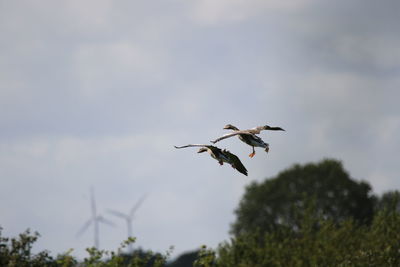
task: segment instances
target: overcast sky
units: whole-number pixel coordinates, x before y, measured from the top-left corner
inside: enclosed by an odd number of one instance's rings
[[[233,213],[247,184],[273,176],[296,163],[305,163],[329,157],[341,160],[353,179],[369,181],[375,193],[400,189],[399,169],[400,133],[400,2],[396,0],[283,1],[279,0],[119,1],[94,0],[88,1],[12,1],[0,0],[0,225],[5,236],[14,236],[29,228],[42,234],[34,249],[60,253],[72,248],[78,257],[86,255],[84,248],[93,245],[93,228],[76,238],[76,233],[90,217],[90,186],[94,187],[99,212],[115,223],[118,227],[100,226],[100,248],[115,249],[126,236],[125,222],[107,213],[107,208],[127,212],[145,193],[148,197],[137,211],[132,229],[138,240],[136,246],[163,252],[174,244],[176,255],[204,244],[214,247],[228,238],[229,225],[235,220]],[[260,149],[252,160],[247,156],[252,149],[233,137],[218,144],[241,157],[250,174],[246,177],[227,166],[222,166],[205,154],[197,154],[197,149],[176,150],[172,146],[207,142],[225,133],[222,128],[227,122],[244,129],[266,124],[284,127],[287,132],[270,132],[260,134],[270,145],[270,154]]]

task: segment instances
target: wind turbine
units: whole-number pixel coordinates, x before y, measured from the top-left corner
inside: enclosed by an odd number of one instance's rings
[[[121,212],[116,210],[109,209],[108,212],[118,217],[126,220],[128,238],[131,237],[132,237],[132,221],[134,217],[134,215],[137,210],[141,205],[145,199],[147,195],[143,195],[130,210],[131,211],[127,214]],[[132,245],[130,242],[128,247],[129,251],[130,253],[132,250]]]
[[[95,248],[99,249],[99,223],[102,223],[107,224],[111,226],[115,226],[115,224],[114,223],[110,221],[105,219],[102,215],[98,215],[97,213],[95,199],[94,194],[94,190],[95,189],[91,188],[91,217],[82,227],[77,233],[77,236],[79,236],[85,232],[92,223],[93,223],[94,227],[94,244]]]

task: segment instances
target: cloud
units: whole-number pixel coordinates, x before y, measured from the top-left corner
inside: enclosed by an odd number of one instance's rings
[[[95,184],[99,209],[116,208],[127,211],[134,201],[144,193],[150,194],[137,218],[135,232],[144,247],[163,251],[171,245],[178,246],[177,252],[196,247],[203,243],[215,245],[228,237],[229,224],[234,219],[233,212],[247,183],[273,176],[292,164],[319,160],[324,157],[335,157],[342,160],[354,178],[369,180],[378,191],[398,188],[396,155],[399,149],[398,66],[399,50],[397,1],[350,1],[328,2],[304,0],[287,2],[277,1],[207,1],[192,2],[176,1],[155,2],[67,1],[55,4],[51,1],[36,3],[25,1],[3,2],[0,11],[0,28],[2,43],[0,47],[0,164],[3,192],[0,203],[5,230],[15,234],[29,227],[42,233],[44,247],[58,253],[74,246],[82,255],[85,247],[92,244],[92,234],[88,232],[77,241],[73,236],[90,213],[88,189]],[[234,139],[224,141],[219,144],[241,157],[249,172],[249,177],[245,178],[228,166],[221,166],[208,155],[199,155],[192,150],[174,150],[173,145],[206,142],[226,132],[221,128],[229,122],[243,129],[266,123],[283,127],[287,132],[261,134],[272,148],[269,154],[258,150],[255,159],[248,159],[249,147]],[[104,247],[115,248],[124,237],[124,228],[111,229],[103,227],[101,239]],[[14,203],[11,210],[8,203]]]
[[[193,16],[198,23],[209,25],[214,25],[228,23],[239,23],[255,17],[261,16],[266,13],[270,13],[282,11],[292,11],[296,9],[303,8],[309,4],[312,0],[299,0],[287,2],[274,0],[266,1],[253,0],[253,1],[236,0],[230,1],[225,0],[219,1],[206,0],[204,1],[196,1],[192,7]]]
[[[397,68],[399,67],[400,54],[400,50],[399,48],[400,42],[399,38],[383,38],[379,35],[371,37],[366,36],[346,35],[336,39],[335,49],[338,56],[347,62],[347,64],[362,66],[363,65],[373,67],[374,70],[381,70],[385,71]]]
[[[133,42],[121,42],[100,44],[83,44],[78,47],[75,56],[75,65],[77,78],[81,96],[84,98],[105,98],[112,97],[111,94],[124,95],[134,92],[140,97],[140,91],[147,87],[158,85],[164,80],[165,68],[163,60],[163,56],[155,51],[149,51],[145,48],[137,45]]]

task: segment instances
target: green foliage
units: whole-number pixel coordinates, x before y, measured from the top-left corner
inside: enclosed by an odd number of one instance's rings
[[[377,211],[387,209],[394,209],[400,212],[400,192],[396,190],[394,191],[385,192],[380,198],[379,197],[376,203],[376,209]]]
[[[32,267],[39,267],[54,266],[54,262],[52,258],[47,251],[43,251],[37,254],[32,254],[31,250],[32,248],[32,244],[38,239],[39,235],[37,232],[31,234],[29,229],[23,233],[17,238],[11,238],[11,239],[2,237],[2,229],[0,226],[0,266],[17,267],[23,267],[27,266]]]
[[[229,242],[222,243],[216,250],[203,246],[198,253],[198,258],[192,265],[198,267],[227,267],[236,266],[240,267],[291,266],[400,266],[400,214],[396,210],[387,208],[380,211],[374,218],[370,225],[361,225],[350,219],[337,223],[332,220],[316,216],[314,210],[316,206],[313,201],[309,201],[303,218],[298,229],[282,228],[276,231],[263,233],[255,231],[232,238]],[[136,251],[132,255],[121,254],[120,247],[117,252],[101,251],[92,248],[88,249],[89,256],[79,263],[70,255],[70,251],[53,259],[44,251],[33,256],[30,250],[38,235],[26,231],[12,242],[8,239],[0,237],[0,266],[66,266],[92,266],[96,267],[135,266],[168,266],[166,262],[169,252],[163,255],[150,252]]]
[[[230,242],[226,242],[218,248],[216,266],[236,266],[240,267],[249,266],[363,266],[400,266],[400,214],[393,210],[385,210],[378,213],[370,225],[361,225],[350,219],[338,223],[333,220],[315,216],[315,212],[308,212],[304,218],[299,229],[282,229],[272,232],[265,232],[260,239],[260,232],[247,233],[234,238]],[[316,230],[315,225],[319,226]]]
[[[79,266],[90,267],[118,267],[122,266],[131,267],[160,267],[165,266],[168,259],[172,251],[172,247],[167,251],[166,251],[165,255],[157,253],[150,251],[136,250],[129,254],[125,254],[121,251],[125,248],[129,246],[129,244],[134,243],[136,239],[131,237],[127,240],[123,242],[116,252],[113,251],[99,250],[93,247],[87,249],[88,254],[89,252],[89,257],[85,258]]]
[[[210,267],[215,265],[216,255],[214,251],[210,248],[207,248],[207,246],[203,245],[200,250],[198,254],[198,258],[194,261],[193,266],[196,267]]]
[[[182,267],[193,266],[194,262],[199,258],[199,250],[195,250],[195,251],[186,252],[180,255],[173,261],[168,263],[167,266],[170,267]]]
[[[66,252],[66,253],[58,255],[55,261],[55,266],[64,267],[70,267],[75,266],[77,265],[77,261],[71,254],[73,251],[73,249],[71,249]]]
[[[151,251],[147,251],[137,250],[130,254],[121,254],[121,247],[117,252],[102,250],[98,250],[93,247],[87,249],[88,254],[89,252],[89,257],[84,259],[83,266],[88,267],[117,267],[121,266],[138,267],[158,267],[165,266],[167,260],[167,256],[162,255],[159,253],[155,253]]]
[[[84,267],[117,267],[121,266],[132,267],[161,267],[166,265],[167,260],[171,253],[172,247],[163,255],[159,253],[155,253],[151,251],[136,250],[131,254],[123,254],[121,251],[131,243],[135,242],[135,238],[130,238],[122,243],[115,253],[114,251],[99,250],[95,248],[87,248],[89,256],[85,258],[80,263],[71,255],[72,249],[63,254],[58,255],[55,259],[49,255],[49,251],[43,251],[36,254],[32,254],[31,250],[34,242],[39,238],[39,233],[32,233],[28,230],[18,236],[20,237],[11,239],[2,237],[0,227],[0,266],[15,267],[71,267],[75,266]]]
[[[316,201],[316,207],[315,212],[317,216],[333,220],[336,224],[352,217],[357,223],[366,224],[372,221],[375,199],[371,194],[371,188],[368,183],[353,181],[338,160],[324,160],[316,164],[311,163],[303,166],[296,165],[280,173],[274,178],[268,179],[261,183],[254,182],[248,186],[239,206],[235,212],[237,216],[236,222],[232,225],[231,232],[235,235],[240,235],[247,232],[254,232],[254,229],[271,232],[283,228],[298,229],[304,215],[303,211],[307,201],[314,197]]]

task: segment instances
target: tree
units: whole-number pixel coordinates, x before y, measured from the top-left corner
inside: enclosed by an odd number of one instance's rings
[[[336,223],[328,219],[315,217],[316,213],[311,213],[309,208],[300,226],[296,231],[288,228],[270,232],[265,232],[261,239],[258,233],[248,233],[233,238],[228,242],[221,244],[215,253],[217,255],[216,259],[210,258],[209,262],[213,261],[215,267],[246,266],[258,267],[273,266],[380,266],[400,266],[400,213],[390,208],[379,211],[374,217],[370,225],[360,225],[353,220],[349,219]],[[312,226],[316,224],[320,226],[316,229]]]
[[[396,190],[392,191],[385,192],[381,197],[379,197],[376,203],[376,211],[384,210],[385,209],[393,209],[397,211],[398,212],[400,212],[400,192]]]
[[[194,250],[196,251],[192,251],[184,253],[178,256],[175,260],[171,262],[166,265],[168,267],[182,267],[193,266],[194,263],[199,256],[199,250]]]
[[[31,250],[33,243],[37,240],[40,235],[36,232],[32,235],[29,229],[15,238],[7,238],[2,236],[2,229],[0,226],[0,266],[5,266],[38,267],[49,266],[47,267],[57,266],[55,260],[50,256],[48,251],[43,251],[36,254],[33,254]],[[71,262],[71,265],[63,265],[66,267],[72,266],[72,264],[76,262]]]
[[[375,199],[371,193],[371,188],[368,183],[351,179],[349,175],[344,169],[340,161],[327,159],[315,164],[311,163],[302,166],[297,164],[290,168],[281,172],[276,177],[260,183],[254,182],[248,186],[238,208],[235,210],[236,220],[231,227],[231,233],[237,236],[244,233],[253,232],[257,229],[262,232],[270,232],[281,228],[298,229],[304,215],[304,208],[312,198],[315,202],[317,216],[332,220],[337,223],[349,218],[354,219],[357,223],[364,224],[370,223],[373,217]]]

